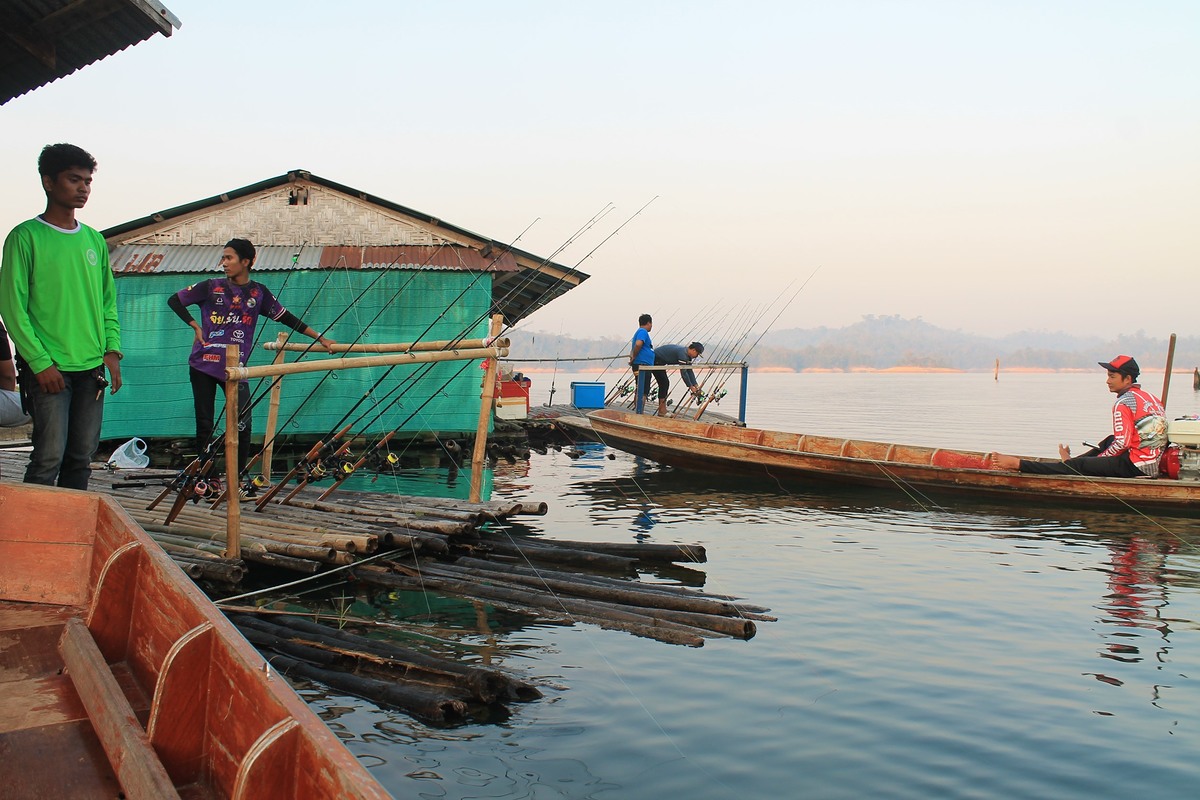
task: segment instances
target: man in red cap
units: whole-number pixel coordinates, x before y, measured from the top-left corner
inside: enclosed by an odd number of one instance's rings
[[[1117,397],[1113,410],[1113,434],[1101,441],[1099,445],[1081,456],[1071,458],[1069,447],[1059,444],[1061,462],[1050,462],[1029,460],[993,453],[991,459],[994,468],[1036,474],[1087,475],[1101,477],[1153,477],[1158,475],[1161,455],[1167,444],[1165,411],[1160,401],[1136,383],[1141,370],[1134,358],[1120,354],[1109,362],[1097,362],[1108,371],[1107,386]]]

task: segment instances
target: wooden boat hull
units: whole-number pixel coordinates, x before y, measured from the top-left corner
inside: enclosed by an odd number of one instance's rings
[[[1003,497],[1110,504],[1143,507],[1197,508],[1200,504],[1200,483],[1187,481],[1032,475],[990,469],[986,453],[904,445],[738,427],[635,414],[607,409],[587,415],[598,438],[607,445],[680,468],[800,481],[824,481],[879,487],[912,487],[925,491],[947,491]]]
[[[1,797],[118,797],[253,798],[385,798],[390,796],[199,590],[115,502],[98,494],[0,483],[0,762],[5,765]]]

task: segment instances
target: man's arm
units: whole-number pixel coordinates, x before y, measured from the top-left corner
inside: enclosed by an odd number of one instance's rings
[[[65,389],[65,381],[34,329],[29,314],[29,289],[33,263],[32,247],[27,235],[14,229],[5,240],[0,268],[0,316],[6,320],[10,335],[19,353],[33,372],[42,392],[49,394],[55,394]]]
[[[15,229],[5,240],[0,268],[0,315],[4,320],[17,351],[35,373],[53,366],[53,361],[34,330],[29,314],[29,286],[32,267],[32,249],[28,237]]]
[[[337,342],[322,335],[293,314],[280,306],[281,313],[275,319],[282,324],[315,340],[324,347],[327,352],[331,352],[331,346]]]
[[[104,310],[104,353],[103,360],[110,376],[110,394],[116,394],[122,386],[122,379],[120,362],[123,357],[121,350],[120,329],[114,278],[109,261],[109,250],[101,237],[97,233],[98,249],[103,255],[101,260],[102,276],[102,298]]]
[[[1126,405],[1118,400],[1113,409],[1113,431],[1114,437],[1113,442],[1098,456],[1113,456],[1118,455],[1129,448],[1129,432],[1134,428],[1133,411]]]

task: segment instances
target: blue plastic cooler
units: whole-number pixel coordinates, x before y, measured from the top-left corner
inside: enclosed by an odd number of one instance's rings
[[[605,386],[604,382],[571,382],[571,391],[572,405],[580,409],[600,409],[604,407]]]

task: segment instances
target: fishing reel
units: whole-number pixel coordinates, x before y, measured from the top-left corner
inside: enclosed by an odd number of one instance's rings
[[[301,469],[304,474],[305,482],[309,483],[318,481],[326,477],[330,472],[323,462],[318,460],[304,464]]]
[[[353,474],[356,470],[355,463],[348,460],[343,460],[338,463],[337,468],[338,473],[343,479]]]
[[[624,397],[632,393],[633,389],[630,383],[625,383],[616,388],[616,392],[617,396]]]
[[[192,488],[192,501],[197,504],[201,499],[208,500],[214,500],[221,495],[223,489],[221,481],[215,477],[211,479],[201,479],[196,481]]]
[[[264,489],[270,487],[270,482],[261,474],[254,477],[251,481],[251,486],[257,489]]]
[[[727,390],[723,389],[709,393],[701,392],[697,397],[698,402],[705,402],[711,397],[713,402],[719,404],[720,400],[727,395]]]
[[[401,461],[399,453],[389,452],[385,455],[384,461],[389,467],[398,467]]]

